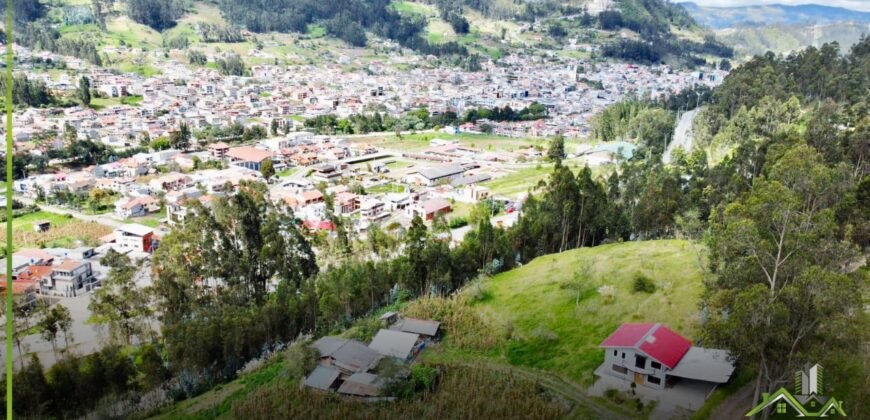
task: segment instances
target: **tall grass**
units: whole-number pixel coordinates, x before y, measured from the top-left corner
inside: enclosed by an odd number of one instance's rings
[[[436,418],[500,419],[506,418],[547,419],[564,417],[570,409],[568,405],[543,392],[537,384],[508,374],[478,367],[444,366],[440,383],[431,391],[425,391],[416,397],[389,402],[368,403],[343,399],[332,393],[319,393],[286,381],[279,381],[270,386],[259,389],[233,405],[231,417],[247,419],[301,418],[360,418],[383,419]]]

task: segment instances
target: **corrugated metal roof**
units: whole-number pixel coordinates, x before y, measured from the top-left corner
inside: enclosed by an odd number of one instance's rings
[[[324,390],[328,390],[340,375],[340,371],[332,367],[320,365],[318,365],[310,375],[304,379],[304,384],[307,386],[318,389]]]
[[[430,336],[435,336],[440,326],[440,322],[428,320],[423,320],[412,318],[405,318],[397,322],[394,329],[405,332]]]
[[[380,391],[383,387],[383,381],[379,376],[369,373],[355,373],[346,379],[339,388],[337,392],[344,394],[362,396],[376,396],[380,394]]]
[[[420,175],[430,180],[437,179],[465,172],[465,168],[459,165],[444,165],[444,166],[425,168],[418,171]]]
[[[456,187],[463,186],[476,183],[484,182],[492,179],[491,175],[484,173],[478,173],[478,174],[463,176],[451,182],[451,186]]]
[[[724,383],[728,381],[735,368],[729,358],[728,352],[724,350],[703,348],[699,347],[691,347],[673,369],[666,374],[672,376],[718,383]]]
[[[405,332],[381,329],[374,338],[369,346],[372,349],[383,355],[388,356],[395,357],[403,360],[407,358],[413,349],[419,335]]]

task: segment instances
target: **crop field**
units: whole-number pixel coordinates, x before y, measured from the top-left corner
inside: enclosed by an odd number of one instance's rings
[[[75,242],[79,240],[87,244],[96,244],[99,238],[112,232],[111,228],[97,223],[79,220],[66,215],[40,211],[13,219],[13,242],[18,248],[33,247],[68,247],[75,246]],[[33,223],[44,220],[51,222],[51,228],[46,232],[34,232]],[[6,230],[5,225],[0,228],[0,241],[5,245]]]

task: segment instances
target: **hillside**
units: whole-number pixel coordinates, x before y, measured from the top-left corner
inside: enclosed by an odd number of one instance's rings
[[[749,56],[763,54],[768,51],[785,54],[803,49],[808,46],[820,47],[826,43],[837,42],[843,51],[860,41],[862,35],[870,33],[870,22],[837,22],[833,23],[803,24],[778,24],[754,27],[729,28],[716,31],[717,38],[734,47],[737,56]]]
[[[636,414],[607,401],[587,397],[583,388],[593,382],[592,372],[604,358],[598,344],[622,322],[659,321],[692,338],[698,329],[698,306],[702,285],[698,256],[689,241],[667,240],[604,245],[540,257],[528,264],[466,288],[462,294],[452,299],[438,298],[410,302],[402,310],[405,314],[442,320],[446,338],[423,351],[419,364],[438,368],[443,376],[435,388],[399,402],[380,404],[349,403],[333,396],[311,393],[296,386],[291,354],[281,353],[263,366],[224,386],[160,411],[159,418],[223,418],[242,417],[265,418],[267,412],[288,416],[340,416],[350,414],[392,419],[406,412],[435,414],[451,417],[473,415],[483,418],[527,416],[532,413],[582,418]],[[342,335],[363,340],[369,340],[378,325],[374,320],[363,320]],[[654,293],[633,292],[633,280],[639,273],[649,277],[657,287]],[[603,297],[598,290],[603,284],[614,287],[613,298]],[[576,274],[590,263],[587,276],[578,282]],[[475,395],[457,404],[457,396]],[[532,380],[538,384],[537,391],[529,387]]]
[[[662,240],[620,243],[580,249],[540,257],[524,266],[495,276],[479,285],[469,286],[465,291],[475,312],[485,320],[490,328],[503,330],[510,337],[503,345],[504,350],[490,355],[509,364],[539,368],[564,375],[587,386],[593,381],[592,372],[603,360],[603,353],[596,346],[623,322],[661,322],[692,339],[699,326],[699,302],[702,289],[702,273],[696,248],[690,242],[678,240]],[[633,292],[633,284],[638,275],[650,279],[657,286],[654,293]],[[601,286],[613,286],[612,298],[602,294]],[[409,310],[423,316],[426,311],[412,305]],[[451,348],[450,338],[444,348]]]
[[[870,12],[865,12],[837,7],[827,6],[819,4],[789,5],[778,4],[725,7],[707,7],[688,2],[680,3],[699,24],[714,29],[780,24],[790,25],[801,24],[820,24],[840,22],[870,23]]]
[[[537,55],[555,55],[570,59],[591,58],[592,46],[603,47],[603,56],[630,61],[698,65],[711,56],[727,56],[731,53],[708,41],[710,33],[703,29],[681,8],[659,0],[504,2],[498,0],[421,2],[402,0],[343,0],[342,7],[324,9],[304,0],[252,3],[234,1],[195,1],[159,0],[161,13],[147,14],[148,3],[138,0],[81,2],[77,0],[60,0],[44,3],[28,0],[22,3],[39,4],[32,13],[22,13],[18,39],[23,45],[74,55],[96,64],[147,75],[159,73],[162,62],[169,60],[215,66],[211,57],[222,57],[229,53],[239,54],[246,64],[303,64],[332,63],[351,58],[353,65],[359,65],[410,49],[419,54],[437,56],[451,64],[473,68],[482,57],[497,59],[509,52],[522,52]],[[190,52],[207,54],[209,61],[189,59]],[[349,10],[337,15],[334,9]]]

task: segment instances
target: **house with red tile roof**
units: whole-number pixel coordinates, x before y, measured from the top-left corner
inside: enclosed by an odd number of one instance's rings
[[[658,389],[665,389],[682,380],[701,381],[719,384],[727,382],[734,370],[732,360],[726,351],[693,346],[689,340],[660,323],[628,323],[621,326],[603,341],[599,346],[605,350],[605,361],[594,373],[599,376],[608,375],[623,379],[627,382]]]
[[[271,152],[267,150],[263,150],[248,146],[242,146],[229,149],[226,153],[226,156],[230,161],[234,165],[257,171],[259,171],[262,163],[273,156]]]

